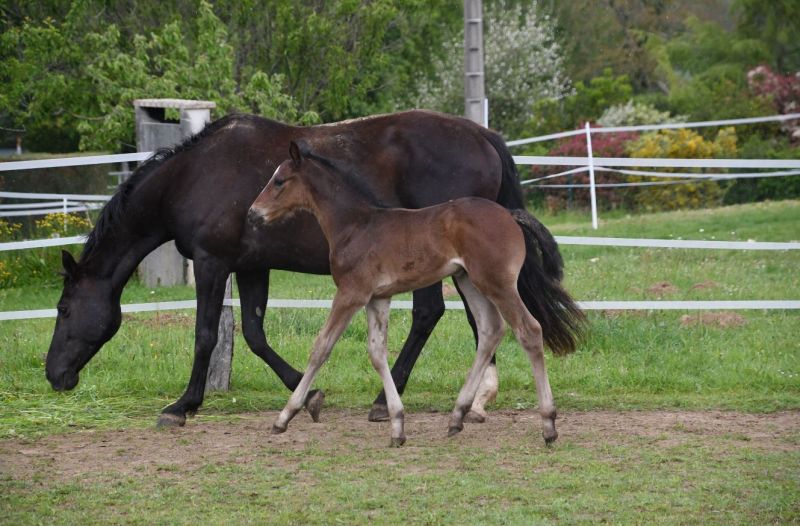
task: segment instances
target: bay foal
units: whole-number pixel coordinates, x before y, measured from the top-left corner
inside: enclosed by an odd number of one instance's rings
[[[573,335],[580,323],[581,313],[566,292],[552,279],[544,283],[544,274],[536,261],[540,254],[529,254],[527,238],[535,235],[522,212],[513,214],[493,202],[478,198],[464,198],[417,210],[380,208],[363,182],[354,175],[337,169],[334,163],[309,151],[305,144],[290,143],[290,159],[281,164],[249,210],[250,219],[272,223],[303,209],[315,215],[329,244],[331,273],[338,288],[329,317],[316,338],[306,372],[273,426],[273,433],[282,433],[302,406],[315,376],[357,311],[366,306],[369,358],[383,381],[391,424],[391,445],[399,446],[405,443],[403,406],[388,367],[387,330],[391,296],[429,285],[452,275],[462,291],[474,315],[478,330],[478,352],[449,419],[449,436],[463,430],[464,417],[471,406],[483,374],[503,335],[505,318],[532,363],[545,442],[549,444],[558,437],[555,426],[556,410],[546,371],[543,350],[543,329],[518,293],[518,279],[527,259],[533,259],[528,288],[519,285],[526,295],[548,295],[543,312],[541,298],[529,298],[532,309],[542,311],[554,333],[548,340],[552,348],[566,352],[575,348]]]

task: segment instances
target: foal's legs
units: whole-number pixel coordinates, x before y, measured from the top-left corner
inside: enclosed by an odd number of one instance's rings
[[[464,418],[464,421],[468,423],[484,423],[487,416],[485,405],[495,400],[498,390],[499,385],[496,364],[496,355],[493,355],[489,364],[485,370],[477,392],[473,401],[471,409]],[[455,286],[464,304],[466,316],[473,332],[474,337],[477,347],[478,337],[478,329],[468,301],[464,293],[460,288],[457,280],[454,279]]]
[[[392,368],[392,375],[399,393],[402,394],[415,363],[431,333],[445,311],[444,301],[440,282],[425,288],[414,290],[413,295],[412,326],[408,337]],[[368,419],[374,422],[387,420],[389,417],[387,409],[385,392],[381,392],[373,403]]]
[[[356,301],[337,292],[333,302],[332,309],[326,322],[316,338],[306,371],[284,408],[279,415],[272,429],[273,434],[281,433],[286,430],[289,422],[302,407],[315,376],[318,371],[328,358],[334,345],[349,324],[355,313],[364,306],[364,302]]]
[[[496,304],[504,318],[509,324],[521,346],[525,349],[531,363],[536,386],[539,409],[543,424],[543,436],[546,444],[552,443],[558,436],[555,426],[556,410],[545,365],[543,339],[541,326],[526,308],[515,287],[491,296],[492,301]]]
[[[387,340],[390,300],[373,298],[366,306],[366,310],[368,325],[368,348],[371,362],[382,379],[387,402],[388,412],[390,416],[392,429],[390,446],[399,447],[405,443],[403,406],[388,365],[388,357]]]
[[[457,399],[456,404],[450,419],[448,435],[452,436],[459,432],[463,429],[464,416],[472,405],[483,375],[504,333],[504,324],[497,309],[483,294],[478,291],[465,273],[460,273],[454,277],[472,309],[478,331],[478,343],[475,360]]]

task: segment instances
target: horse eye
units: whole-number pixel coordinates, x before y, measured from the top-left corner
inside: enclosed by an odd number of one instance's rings
[[[283,185],[285,181],[286,180],[280,179],[275,179],[274,183],[273,183],[276,188],[281,188]]]
[[[64,317],[68,317],[69,315],[69,311],[68,307],[61,305],[57,305],[57,310],[60,315]]]

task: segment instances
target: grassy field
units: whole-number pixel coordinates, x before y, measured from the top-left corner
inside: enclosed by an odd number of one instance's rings
[[[78,388],[70,393],[52,393],[43,375],[43,359],[52,333],[53,319],[0,323],[0,523],[99,522],[116,523],[265,522],[271,509],[282,523],[396,523],[403,517],[422,524],[587,522],[638,523],[788,523],[800,521],[800,434],[792,427],[766,449],[746,427],[730,433],[704,433],[676,424],[655,436],[611,430],[608,444],[591,434],[603,426],[576,427],[550,451],[541,447],[535,422],[530,421],[525,434],[486,444],[409,436],[410,447],[388,453],[383,446],[389,435],[381,426],[361,430],[369,446],[335,447],[313,438],[299,444],[268,438],[268,424],[289,396],[266,366],[248,352],[241,336],[236,337],[232,391],[209,396],[198,417],[183,430],[164,435],[150,430],[160,409],[180,396],[188,379],[193,345],[193,311],[127,315],[120,331],[83,371]],[[797,415],[800,404],[800,315],[795,311],[749,311],[706,317],[678,311],[591,312],[589,332],[576,353],[564,358],[547,357],[550,379],[561,415],[614,410],[618,420],[628,413],[725,410],[745,413]],[[663,299],[800,299],[800,252],[756,252],[563,246],[568,288],[580,300]],[[168,461],[117,473],[111,464],[83,478],[64,480],[57,460],[34,462],[29,470],[3,465],[16,451],[58,440],[91,443],[90,436],[122,430],[158,442],[206,451],[197,430],[228,426],[237,433],[256,410],[264,440],[240,446],[251,462],[233,463],[228,456],[192,464]],[[800,239],[800,201],[786,201],[699,211],[634,216],[604,215],[599,235],[685,239],[788,241]],[[472,337],[462,313],[447,312],[418,362],[404,398],[409,416],[449,410],[474,355]],[[365,354],[366,326],[362,314],[347,332],[315,384],[326,391],[330,412],[353,411],[335,422],[363,421],[380,384]],[[311,343],[327,312],[320,310],[271,309],[265,322],[270,343],[291,363],[302,369]],[[501,391],[494,408],[530,417],[537,402],[527,361],[514,341],[507,337],[497,354]],[[272,298],[330,298],[334,288],[329,277],[273,272],[271,287]],[[61,291],[56,287],[23,287],[0,291],[0,310],[52,308]],[[193,298],[191,287],[151,290],[132,282],[123,296],[123,303]],[[586,215],[541,216],[556,235],[591,235]],[[409,311],[392,311],[389,347],[398,350],[411,324]],[[91,498],[104,491],[111,511]],[[332,440],[347,441],[353,437],[340,429]],[[477,426],[472,435],[503,432]]]

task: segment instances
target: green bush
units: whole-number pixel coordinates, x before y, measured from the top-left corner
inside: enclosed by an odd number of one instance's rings
[[[633,91],[630,81],[626,75],[614,76],[611,68],[606,68],[600,76],[591,79],[588,85],[580,81],[575,84],[575,90],[573,94],[562,99],[544,99],[534,104],[533,112],[534,118],[526,125],[525,136],[532,136],[574,129],[583,122],[597,120],[607,108],[616,105],[624,104],[631,99]]]
[[[59,285],[60,279],[58,272],[61,268],[61,247],[40,248],[0,252],[0,287],[4,288],[18,286],[40,284],[46,287]],[[56,213],[47,215],[35,221],[33,230],[30,237],[37,239],[56,237],[68,237],[88,233],[93,225],[85,215]],[[0,242],[12,241],[20,238],[21,229],[18,223],[13,223],[0,219]]]
[[[737,179],[730,184],[725,193],[723,201],[724,204],[732,204],[770,200],[795,199],[800,197],[800,176],[789,176],[785,177],[776,177]],[[765,138],[757,135],[751,135],[742,145],[739,151],[739,157],[745,159],[800,159],[800,147],[792,146],[787,138],[778,136]]]
[[[696,159],[720,157],[736,157],[736,134],[734,128],[722,128],[714,141],[708,141],[696,132],[687,129],[671,130],[663,130],[645,135],[630,146],[630,157],[647,158],[692,158]],[[639,187],[635,193],[634,201],[638,207],[649,211],[707,207],[720,205],[724,191],[716,181],[704,181],[702,182],[661,186]],[[630,181],[666,180],[662,178],[639,177],[630,177]],[[659,171],[683,171],[686,169],[675,169],[667,168]]]

